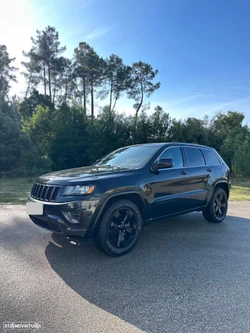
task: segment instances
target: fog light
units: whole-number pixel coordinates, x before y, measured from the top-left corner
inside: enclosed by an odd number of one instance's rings
[[[81,211],[71,211],[73,212],[69,212],[70,217],[71,215],[72,220],[74,220],[79,221],[81,217]]]
[[[62,212],[66,219],[71,223],[80,223],[80,222],[82,215],[82,211],[78,210],[76,211],[66,212],[64,211]]]
[[[78,202],[72,202],[67,204],[67,208],[70,210],[75,210],[81,208],[81,201],[76,201]]]

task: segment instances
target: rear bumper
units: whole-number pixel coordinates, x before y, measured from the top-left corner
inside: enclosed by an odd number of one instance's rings
[[[34,198],[28,196],[28,201],[39,202],[43,205],[43,215],[29,215],[30,219],[38,226],[49,231],[58,233],[63,234],[66,236],[76,236],[86,238],[90,238],[92,233],[93,218],[96,206],[89,202],[79,201],[75,201],[64,203],[54,203],[35,200]]]

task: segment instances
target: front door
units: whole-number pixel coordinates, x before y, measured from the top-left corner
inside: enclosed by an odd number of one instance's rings
[[[160,169],[158,173],[152,173],[152,183],[150,184],[152,191],[151,214],[151,218],[157,218],[168,215],[175,214],[175,213],[189,210],[193,208],[194,203],[190,195],[190,184],[192,180],[189,168],[185,165],[183,157],[183,153],[182,148],[178,147],[169,147],[163,152],[159,158],[173,159],[173,167],[165,169]]]

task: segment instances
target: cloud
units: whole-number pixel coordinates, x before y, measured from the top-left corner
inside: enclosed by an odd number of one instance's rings
[[[167,103],[169,104],[175,104],[184,102],[195,99],[201,97],[205,96],[202,94],[195,94],[193,95],[192,95],[181,98],[174,100],[171,101],[171,100]]]
[[[89,39],[89,40],[97,38],[102,36],[108,33],[112,30],[114,29],[108,28],[99,28],[97,29],[96,29],[91,32],[86,36],[85,35],[85,39]]]
[[[175,97],[177,96],[174,96],[175,98],[171,100],[172,99],[166,100],[154,100],[152,101],[153,105],[159,105],[165,109],[180,108],[184,109],[187,107],[185,106],[190,106],[190,103],[187,103],[187,102],[195,100],[203,100],[208,98],[210,96],[208,95],[207,95],[199,93],[192,93],[192,94],[181,96],[178,98]],[[197,101],[192,103],[193,105],[197,105]]]
[[[210,95],[194,94],[193,95],[170,101],[160,101],[154,100],[151,104],[151,112],[153,111],[155,106],[158,105],[162,106],[165,111],[170,113],[172,118],[181,119],[185,119],[189,117],[194,117],[202,119],[206,115],[213,117],[216,113],[220,111],[225,112],[231,109],[245,113],[246,118],[246,122],[250,122],[250,95],[244,98],[229,100],[220,100],[214,96]]]
[[[212,112],[220,111],[221,110],[228,106],[236,104],[238,104],[250,101],[250,97],[246,97],[248,98],[239,99],[221,104],[217,105],[210,110]]]

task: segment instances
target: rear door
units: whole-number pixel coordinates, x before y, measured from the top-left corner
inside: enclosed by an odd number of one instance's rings
[[[213,149],[206,148],[202,148],[202,152],[204,156],[206,165],[207,165],[207,170],[209,173],[208,183],[207,185],[210,191],[212,185],[216,182],[216,180],[221,178],[221,168],[223,168],[223,166],[222,162],[219,158],[216,153]]]
[[[197,147],[185,147],[185,153],[192,180],[190,183],[190,188],[192,193],[192,197],[195,208],[201,207],[207,204],[208,200],[208,195],[210,187],[211,177],[208,165],[206,165],[205,158],[201,149]]]
[[[165,169],[159,169],[159,173],[152,173],[152,181],[150,185],[152,190],[151,213],[152,218],[156,218],[188,210],[192,208],[192,203],[190,200],[190,181],[191,181],[189,169],[186,165],[183,156],[183,151],[181,147],[176,146],[167,148],[158,158],[168,158],[173,160],[173,167]]]

